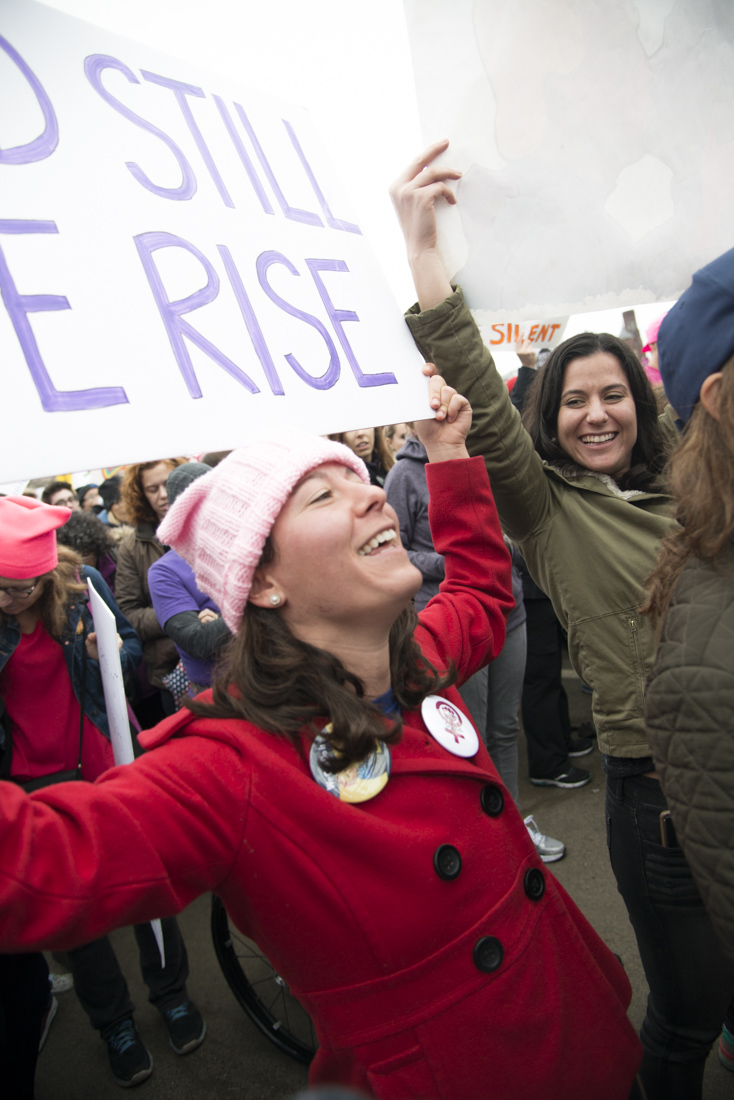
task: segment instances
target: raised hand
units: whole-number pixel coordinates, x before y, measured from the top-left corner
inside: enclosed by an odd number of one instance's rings
[[[522,365],[532,369],[537,369],[537,352],[529,339],[523,338],[522,340],[518,340],[515,345],[516,353]]]
[[[437,237],[435,207],[437,201],[444,200],[453,205],[457,199],[448,181],[460,180],[461,172],[446,166],[436,166],[431,162],[448,148],[448,141],[444,140],[429,147],[399,176],[390,188],[390,193],[405,238],[408,257],[421,307],[425,309],[437,304],[451,293],[451,286],[436,249]]]
[[[468,400],[447,384],[440,375],[433,373],[429,379],[429,402],[435,413],[434,418],[416,422],[415,426],[416,434],[425,447],[431,462],[468,457],[465,442],[472,423],[472,410]],[[435,371],[435,367],[428,365]]]

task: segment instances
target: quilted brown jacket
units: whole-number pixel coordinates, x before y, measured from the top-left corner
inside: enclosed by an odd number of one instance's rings
[[[146,662],[150,683],[157,687],[163,687],[162,677],[175,668],[179,658],[175,645],[165,634],[157,619],[152,603],[147,577],[149,567],[165,553],[166,549],[157,538],[152,524],[143,523],[124,539],[119,547],[116,581],[116,597],[118,605],[135,630],[143,645],[143,655]]]
[[[714,567],[694,558],[687,564],[675,589],[647,690],[646,705],[650,743],[680,843],[726,953],[734,969],[734,547]]]

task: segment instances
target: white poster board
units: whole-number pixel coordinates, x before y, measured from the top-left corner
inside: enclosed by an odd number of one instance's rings
[[[94,624],[105,703],[115,764],[119,766],[132,763],[134,758],[119,650],[117,630],[114,615],[88,579],[90,606]],[[160,954],[161,968],[165,967],[165,952],[161,921],[155,919],[151,924]]]
[[[120,659],[116,621],[113,613],[88,579],[91,613],[93,617],[106,710],[110,731],[110,738],[115,762],[117,766],[133,763],[134,756],[128,716],[123,674]]]
[[[673,300],[688,286],[693,272],[734,245],[734,141],[734,11],[731,0],[516,0],[404,0],[425,144],[448,136],[452,144],[444,159],[465,173],[457,189],[459,207],[444,210],[441,247],[485,333],[492,324]]]
[[[420,359],[335,171],[304,111],[28,0],[5,0],[0,11],[0,292],[0,339],[4,402],[23,413],[6,421],[0,482],[65,470],[114,465],[165,455],[225,449],[288,425],[318,433],[411,419],[428,412]]]

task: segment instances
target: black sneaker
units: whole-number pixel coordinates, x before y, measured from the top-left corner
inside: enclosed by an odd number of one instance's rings
[[[591,776],[589,772],[571,765],[555,777],[542,777],[536,778],[530,777],[530,783],[539,786],[554,786],[560,788],[569,789],[578,788],[584,786],[590,782]]]
[[[121,1087],[132,1087],[147,1079],[151,1075],[153,1068],[152,1057],[139,1038],[132,1017],[127,1017],[108,1031],[102,1033],[102,1038],[107,1042],[110,1064],[114,1080]]]
[[[574,735],[580,738],[597,738],[597,732],[593,720],[588,720],[581,723],[577,726],[572,726],[571,728]]]
[[[592,752],[594,748],[593,742],[590,738],[580,737],[570,737],[568,744],[568,754],[569,758],[575,758],[584,756]]]
[[[168,1030],[170,1045],[177,1054],[181,1055],[191,1052],[200,1046],[204,1039],[206,1032],[206,1025],[198,1009],[190,1000],[186,999],[179,1003],[160,1009]]]

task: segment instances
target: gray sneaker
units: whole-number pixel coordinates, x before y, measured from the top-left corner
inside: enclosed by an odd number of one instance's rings
[[[548,863],[560,860],[565,854],[565,843],[541,833],[533,816],[529,815],[524,821],[537,852],[543,862]]]
[[[537,786],[553,786],[565,789],[572,789],[584,786],[590,782],[591,778],[590,772],[570,764],[562,773],[552,777],[529,777],[530,783]]]

